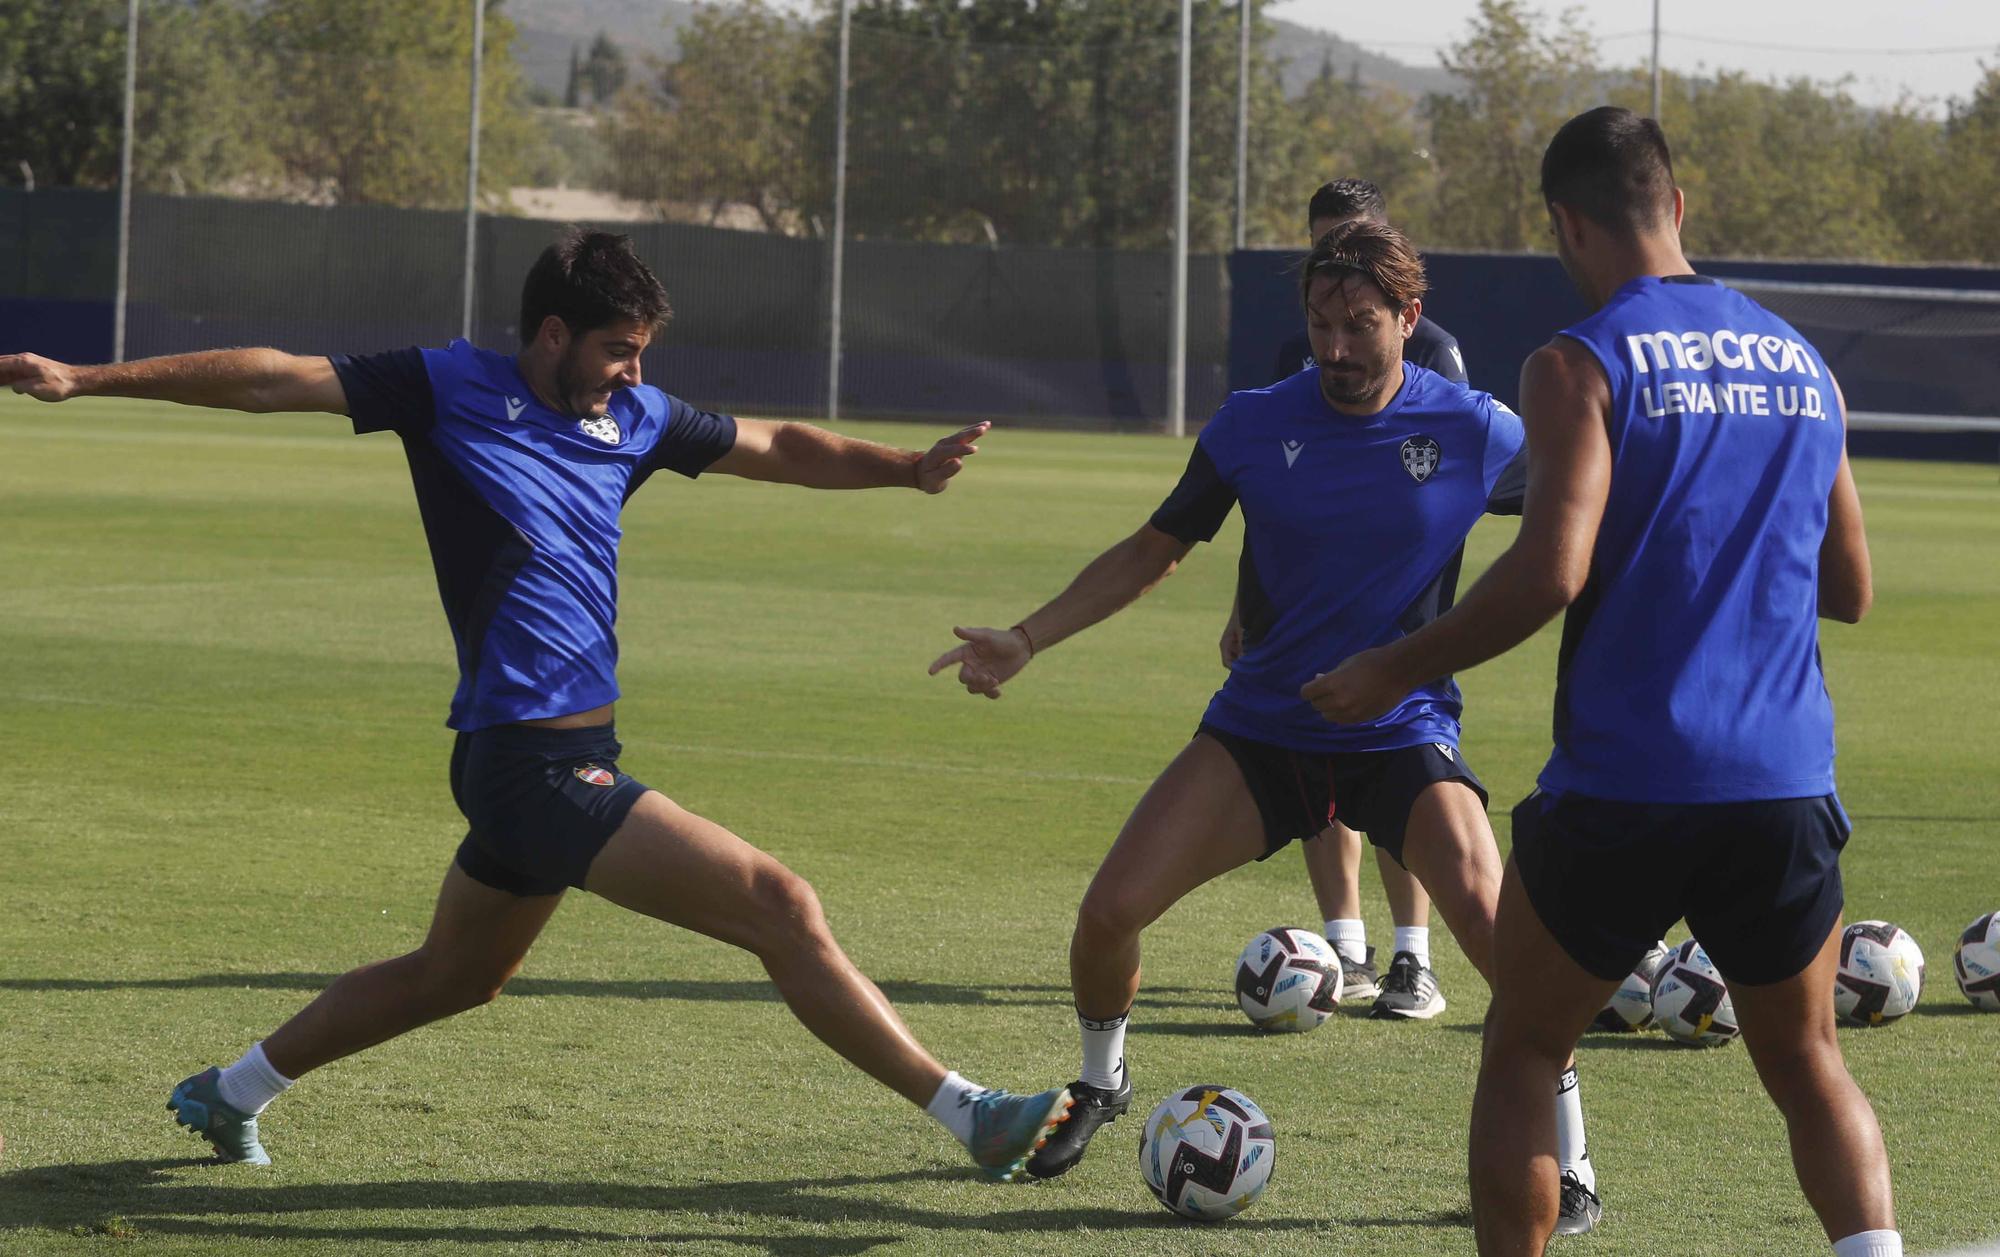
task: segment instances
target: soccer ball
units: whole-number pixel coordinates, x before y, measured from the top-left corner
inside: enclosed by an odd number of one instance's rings
[[[1653,1015],[1651,1003],[1653,980],[1671,953],[1666,943],[1662,940],[1646,953],[1633,973],[1629,975],[1613,993],[1591,1023],[1593,1029],[1607,1032],[1620,1033],[1644,1030],[1653,1024]]]
[[[1254,1101],[1237,1091],[1215,1085],[1199,1085],[1177,1091],[1152,1109],[1142,1131],[1139,1149],[1141,1171],[1149,1188],[1164,1206],[1183,1217],[1213,1222],[1238,1214],[1260,1198],[1271,1177],[1275,1154],[1274,1134],[1268,1118]]]
[[[1914,1008],[1920,996],[1925,970],[1924,957],[1915,940],[1898,926],[1885,921],[1871,920],[1849,924],[1843,934],[1834,992],[1836,1014],[1846,1023],[1872,1026],[1883,1025],[1901,1018]]]
[[[1690,939],[1673,949],[1653,983],[1651,1002],[1655,1022],[1673,1039],[1693,1046],[1720,1046],[1737,1037],[1740,1032],[1723,978],[1695,939]]]
[[[1955,947],[1953,964],[1954,972],[1960,990],[1975,1007],[1990,1011],[2000,1011],[2000,912],[1991,912],[1977,919],[1962,933]]]
[[[1301,928],[1281,927],[1268,930],[1252,939],[1240,955],[1234,980],[1238,1002],[1245,1015],[1262,1030],[1302,1033],[1314,1029],[1338,1007],[1342,988],[1342,967],[1337,951],[1321,936]]]

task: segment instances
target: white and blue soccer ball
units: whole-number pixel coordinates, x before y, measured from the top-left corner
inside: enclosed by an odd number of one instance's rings
[[[1592,1029],[1616,1033],[1624,1033],[1646,1029],[1653,1024],[1652,993],[1654,979],[1671,954],[1671,950],[1663,940],[1647,951],[1635,969],[1612,994],[1592,1022]]]
[[[1882,1026],[1906,1016],[1918,1003],[1925,974],[1925,959],[1916,941],[1900,927],[1887,921],[1869,920],[1849,924],[1843,932],[1834,993],[1836,1013],[1843,1022],[1867,1026]]]
[[[2000,911],[1985,914],[1973,922],[1961,935],[1954,950],[1953,969],[1959,989],[1975,1007],[1988,1011],[2000,1011]]]
[[[1342,966],[1337,952],[1326,939],[1308,930],[1278,926],[1253,938],[1240,953],[1235,972],[1235,988],[1239,1006],[1252,1023],[1267,1031],[1302,1033],[1316,1028],[1339,1006],[1342,987]]]
[[[1673,1039],[1692,1046],[1719,1047],[1738,1037],[1740,1033],[1724,979],[1696,940],[1691,938],[1674,949],[1661,968],[1652,986],[1651,1005],[1655,1023]]]
[[[1274,1165],[1275,1145],[1271,1123],[1258,1105],[1243,1093],[1217,1085],[1198,1085],[1177,1090],[1153,1109],[1143,1127],[1139,1146],[1140,1168],[1147,1185],[1163,1206],[1187,1218],[1216,1222],[1242,1212],[1260,1197],[1268,1185]]]

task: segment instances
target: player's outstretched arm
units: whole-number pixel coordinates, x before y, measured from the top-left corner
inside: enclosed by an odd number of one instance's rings
[[[1516,539],[1451,611],[1415,633],[1389,645],[1357,654],[1302,687],[1302,694],[1328,720],[1350,723],[1377,718],[1390,710],[1420,684],[1481,663],[1518,645],[1573,602],[1587,582],[1597,534],[1608,498],[1613,457],[1608,436],[1609,386],[1600,366],[1581,345],[1560,336],[1530,357],[1522,372],[1521,409],[1528,453],[1526,497]]]
[[[66,364],[34,354],[0,355],[0,384],[42,401],[56,402],[79,396],[108,396],[150,399],[260,413],[310,411],[346,414],[345,393],[327,357],[301,357],[266,347],[210,351],[146,359],[120,364],[85,366]]]
[[[1019,673],[1034,655],[1104,619],[1143,595],[1173,571],[1192,546],[1148,524],[1110,548],[1085,567],[1062,593],[1011,629],[954,627],[954,634],[964,643],[944,653],[928,667],[931,676],[955,664],[959,667],[958,680],[971,693],[998,699],[1001,685]]]
[[[1857,624],[1872,604],[1872,566],[1867,544],[1858,492],[1847,456],[1844,452],[1829,498],[1827,527],[1819,557],[1819,616]],[[1847,409],[1836,381],[1834,386],[1843,420]]]
[[[964,460],[978,451],[975,441],[992,427],[988,422],[975,423],[941,439],[926,451],[910,451],[853,438],[807,424],[738,419],[736,442],[709,470],[750,479],[824,489],[915,488],[931,495],[942,492],[963,467]]]

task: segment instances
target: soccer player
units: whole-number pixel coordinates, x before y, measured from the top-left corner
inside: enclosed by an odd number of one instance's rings
[[[1210,703],[1196,733],[1140,801],[1089,886],[1079,910],[1069,957],[1084,1058],[1072,1117],[1027,1164],[1031,1176],[1061,1175],[1081,1157],[1092,1134],[1128,1109],[1133,1090],[1123,1043],[1140,978],[1140,931],[1197,886],[1343,819],[1417,875],[1474,966],[1487,970],[1501,862],[1484,810],[1485,790],[1459,752],[1460,692],[1441,671],[1413,681],[1381,718],[1338,726],[1319,717],[1299,687],[1354,652],[1395,639],[1449,606],[1465,535],[1488,510],[1522,447],[1521,421],[1492,399],[1403,362],[1400,349],[1421,309],[1423,265],[1405,237],[1384,223],[1360,221],[1322,238],[1301,269],[1301,295],[1319,367],[1265,389],[1234,393],[1199,436],[1181,481],[1147,523],[1086,566],[1061,595],[1010,628],[955,628],[962,643],[931,663],[932,674],[955,664],[966,690],[992,698],[1036,656],[1122,608],[1163,579],[1242,502],[1250,550],[1244,583],[1261,630]],[[1554,1090],[1576,1183],[1574,1230],[1589,1229],[1598,1214],[1576,1089],[1545,1077],[1544,1104]]]
[[[362,356],[299,357],[268,349],[229,350],[79,368],[28,355],[0,356],[0,383],[49,402],[82,395],[137,397],[258,412],[321,411],[349,416],[357,433],[396,432],[406,453],[462,675],[446,723],[458,731],[449,784],[470,828],[446,872],[427,939],[414,952],[350,971],[231,1066],[195,1074],[174,1088],[168,1107],[229,1161],[269,1163],[257,1130],[264,1106],[308,1071],[497,997],[570,887],[752,951],[796,1016],[829,1047],[945,1124],[987,1176],[1007,1180],[1068,1110],[1063,1089],[1023,1097],[977,1087],[935,1061],[832,937],[812,887],[769,855],[624,773],[613,725],[617,548],[621,505],[657,470],[694,478],[704,470],[823,489],[899,488],[943,492],[989,425],[970,425],[918,454],[807,427],[706,413],[641,382],[640,355],[670,314],[664,289],[621,235],[570,230],[542,253],[524,281],[518,354],[499,354],[464,343]]]
[[[1392,959],[1386,976],[1378,971],[1360,912],[1360,870],[1364,844],[1361,834],[1338,822],[1300,844],[1328,939],[1343,960],[1343,1001],[1372,1000],[1371,1017],[1390,1020],[1430,1020],[1447,1007],[1433,969],[1429,947],[1429,900],[1418,880],[1379,847],[1375,859],[1394,923]],[[1315,192],[1308,204],[1309,241],[1314,244],[1343,223],[1360,220],[1388,222],[1383,194],[1376,183],[1348,177],[1326,183]],[[1404,361],[1427,369],[1452,382],[1468,383],[1456,338],[1421,313],[1403,347]],[[1286,341],[1280,349],[1273,384],[1316,366],[1308,336],[1301,334]],[[1231,667],[1246,647],[1241,614],[1244,592],[1240,586],[1219,645],[1224,667]]]
[[[1497,921],[1494,989],[1473,1113],[1470,1160],[1479,1252],[1539,1255],[1556,1218],[1558,1183],[1540,1085],[1656,937],[1683,916],[1723,974],[1754,1066],[1786,1121],[1796,1173],[1839,1257],[1900,1255],[1884,1142],[1870,1105],[1847,1073],[1835,1033],[1833,997],[1843,895],[1837,860],[1851,829],[1834,790],[1833,713],[1818,655],[1818,617],[1858,622],[1873,596],[1860,504],[1844,448],[1844,403],[1823,358],[1788,324],[1732,289],[1693,273],[1679,246],[1684,203],[1660,126],[1625,109],[1603,107],[1573,118],[1558,131],[1542,159],[1541,185],[1560,262],[1595,312],[1542,347],[1524,364],[1521,393],[1532,457],[1521,533],[1454,611],[1401,641],[1355,656],[1307,689],[1334,720],[1365,721],[1396,704],[1410,680],[1468,667],[1510,649],[1566,608],[1555,700],[1554,749],[1535,790],[1518,807]]]

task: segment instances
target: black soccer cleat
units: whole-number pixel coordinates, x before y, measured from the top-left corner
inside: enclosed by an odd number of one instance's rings
[[[1373,1000],[1380,995],[1380,976],[1375,963],[1376,947],[1366,946],[1364,959],[1358,963],[1349,959],[1343,953],[1340,958],[1343,978],[1341,997],[1342,1003],[1357,1003],[1362,1000]]]
[[[1079,1080],[1067,1088],[1074,1101],[1067,1120],[1055,1128],[1046,1141],[1027,1161],[1024,1171],[1028,1177],[1038,1179],[1054,1178],[1066,1172],[1081,1160],[1091,1138],[1100,1128],[1113,1122],[1129,1109],[1133,1093],[1129,1072],[1121,1068],[1120,1085],[1115,1091],[1094,1087]]]
[[[1591,1188],[1585,1186],[1575,1174],[1566,1171],[1561,1175],[1559,1211],[1554,1233],[1560,1235],[1576,1235],[1592,1231],[1601,1219],[1603,1210],[1601,1200]]]
[[[1413,952],[1398,951],[1381,983],[1380,993],[1371,1008],[1370,1018],[1385,1020],[1427,1020],[1436,1016],[1447,1007],[1431,969],[1420,963]]]

